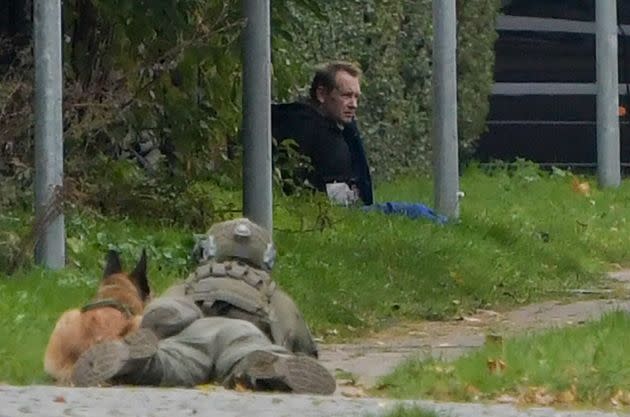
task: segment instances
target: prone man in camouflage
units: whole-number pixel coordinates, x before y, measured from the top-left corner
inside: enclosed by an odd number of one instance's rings
[[[146,307],[140,329],[121,340],[98,344],[83,354],[76,363],[73,374],[74,385],[91,386],[109,382],[132,384],[170,386],[191,386],[212,382],[218,382],[229,388],[239,385],[255,390],[276,390],[303,393],[330,394],[335,391],[335,379],[317,360],[317,347],[299,310],[290,297],[278,287],[269,275],[275,259],[275,249],[267,231],[245,218],[215,224],[194,248],[201,265],[184,281],[169,288],[164,295],[154,300]]]

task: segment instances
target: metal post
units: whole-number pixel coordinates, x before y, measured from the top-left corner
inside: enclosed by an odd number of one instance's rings
[[[34,0],[34,46],[35,68],[35,210],[37,243],[35,251],[35,261],[49,268],[58,269],[65,266],[65,241],[64,218],[61,206],[61,190],[63,178],[62,100],[62,60],[61,37],[61,0]]]
[[[245,216],[271,232],[273,227],[272,208],[272,171],[271,148],[271,56],[270,33],[270,4],[268,0],[243,0],[242,5],[246,25],[243,32],[243,125],[242,132],[244,152],[243,163],[243,211]]]
[[[433,25],[434,29],[433,50],[433,159],[435,210],[441,214],[446,216],[450,219],[457,219],[459,215],[459,206],[458,197],[459,187],[458,154],[457,103],[456,46],[456,0],[433,0]]]
[[[601,187],[618,187],[621,181],[620,162],[619,107],[618,53],[617,14],[616,0],[596,0],[596,51],[597,93],[597,146],[598,180]]]

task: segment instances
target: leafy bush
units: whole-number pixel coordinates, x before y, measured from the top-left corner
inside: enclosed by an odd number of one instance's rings
[[[461,140],[461,149],[464,157],[471,155],[476,140],[485,129],[486,116],[489,109],[489,97],[493,82],[494,57],[494,44],[497,38],[495,23],[501,2],[497,0],[457,0],[457,6],[458,30],[457,34],[458,48],[458,103],[459,133]]]

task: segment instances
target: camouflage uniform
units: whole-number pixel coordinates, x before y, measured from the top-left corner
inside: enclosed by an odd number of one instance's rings
[[[317,347],[299,310],[289,296],[277,287],[269,274],[275,258],[275,250],[267,232],[247,219],[238,219],[214,225],[194,249],[202,264],[183,282],[173,286],[146,307],[140,330],[122,341],[98,345],[80,358],[75,367],[74,380],[77,385],[94,385],[110,379],[125,383],[171,386],[190,386],[213,381],[220,382],[229,387],[239,382],[253,389],[278,389],[298,392],[331,393],[335,387],[334,378],[311,357],[317,357]]]

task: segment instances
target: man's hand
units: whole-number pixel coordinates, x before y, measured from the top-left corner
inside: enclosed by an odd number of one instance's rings
[[[354,192],[355,196],[356,196],[356,200],[355,201],[361,198],[361,194],[359,189],[356,184],[352,184],[350,188],[351,188],[352,192]]]

